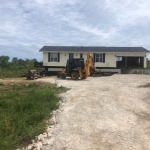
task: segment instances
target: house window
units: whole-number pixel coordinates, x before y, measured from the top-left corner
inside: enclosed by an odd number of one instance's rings
[[[83,58],[83,54],[81,52],[80,54],[80,58]]]
[[[96,53],[95,56],[95,62],[103,62],[103,53]]]
[[[59,53],[48,53],[48,62],[59,62]]]
[[[73,59],[74,58],[74,54],[73,53],[69,53],[69,59]]]

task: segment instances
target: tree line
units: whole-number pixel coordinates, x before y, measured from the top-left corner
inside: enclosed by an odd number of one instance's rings
[[[5,55],[1,56],[0,57],[0,78],[11,77],[19,77],[26,73],[28,73],[26,72],[30,69],[36,68],[37,67],[37,63],[38,64],[42,65],[42,62],[39,62],[35,59],[20,59],[16,57],[13,57],[11,60],[9,56],[3,56]]]
[[[11,61],[9,56],[0,56],[0,68],[16,69],[20,69],[29,68],[27,69],[34,67],[34,64],[37,63],[39,62],[35,59],[25,59],[25,60],[17,58],[18,57],[13,57]]]

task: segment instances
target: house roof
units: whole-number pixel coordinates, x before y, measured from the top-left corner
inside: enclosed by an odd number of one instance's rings
[[[94,46],[96,47],[92,46],[94,47],[90,46],[44,46],[38,51],[43,52],[135,52],[150,53],[150,51],[149,51],[146,49],[142,47],[102,47]]]

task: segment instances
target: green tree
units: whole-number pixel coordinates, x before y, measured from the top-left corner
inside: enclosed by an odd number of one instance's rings
[[[4,55],[0,56],[0,66],[1,68],[8,67],[9,63],[9,58],[10,60],[9,56],[2,56]]]
[[[18,77],[22,76],[22,75],[27,73],[28,70],[35,68],[34,63],[35,65],[35,62],[39,63],[38,62],[36,59],[28,59],[22,60],[24,59],[19,59],[16,57],[12,58],[12,59],[10,62],[9,59],[10,59],[9,56],[0,56],[0,78],[11,77]]]
[[[18,64],[23,65],[25,65],[25,61],[22,59],[18,59]]]
[[[16,57],[12,58],[12,61],[11,62],[15,64],[19,63],[18,62],[18,58]]]

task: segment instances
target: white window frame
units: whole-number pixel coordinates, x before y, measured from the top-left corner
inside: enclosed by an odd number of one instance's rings
[[[50,62],[58,62],[58,53],[50,53]]]
[[[103,63],[103,53],[95,53],[95,62],[98,62]]]

